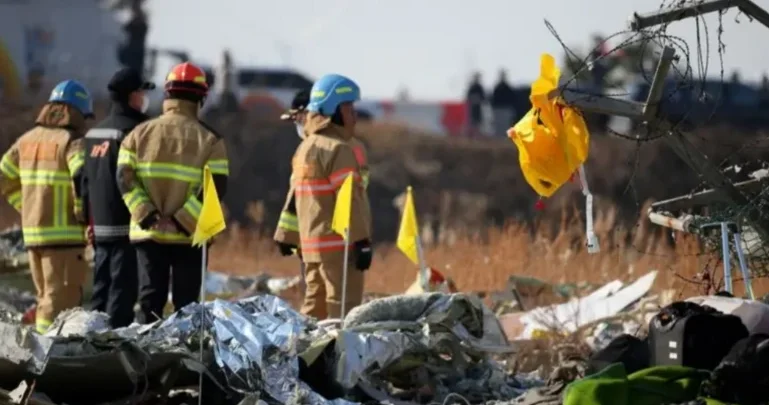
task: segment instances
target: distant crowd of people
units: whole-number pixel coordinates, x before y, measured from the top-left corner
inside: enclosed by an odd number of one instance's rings
[[[466,94],[466,99],[468,118],[467,136],[474,137],[480,136],[485,133],[493,137],[506,136],[507,131],[514,123],[518,114],[515,107],[516,101],[516,95],[512,86],[508,83],[506,72],[503,68],[499,73],[498,80],[490,94],[485,90],[481,81],[481,74],[476,72],[473,77]],[[491,133],[484,131],[487,115],[486,111],[491,111]]]

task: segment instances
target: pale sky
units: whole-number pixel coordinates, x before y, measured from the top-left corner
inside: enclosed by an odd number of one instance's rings
[[[223,47],[229,47],[237,64],[264,66],[290,66],[313,78],[332,72],[348,75],[360,84],[364,98],[394,98],[401,87],[407,87],[413,100],[452,100],[463,96],[470,71],[481,70],[485,86],[493,86],[500,68],[506,68],[513,83],[528,83],[538,74],[539,55],[545,51],[561,59],[561,46],[545,27],[544,20],[548,19],[569,46],[587,48],[592,33],[608,35],[626,29],[628,17],[635,11],[646,12],[656,10],[661,4],[656,0],[351,0],[150,0],[147,7],[151,14],[149,46],[186,49],[196,62],[215,63]],[[735,24],[736,10],[724,15],[725,68],[727,74],[738,68],[744,81],[758,81],[769,68],[769,53],[764,45],[769,38],[769,29],[741,15]],[[667,33],[685,38],[692,52],[696,52],[696,32],[694,19],[672,24]],[[716,34],[717,18],[714,14],[704,18],[710,31],[710,76],[719,74]],[[760,5],[769,8],[769,0],[753,0]]]

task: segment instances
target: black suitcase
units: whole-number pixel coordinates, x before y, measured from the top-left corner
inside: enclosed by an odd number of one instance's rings
[[[674,303],[664,308],[651,319],[649,326],[649,347],[652,365],[677,365],[712,371],[729,352],[733,345],[738,341],[748,336],[747,329],[738,316],[724,314],[710,307],[683,301]]]
[[[586,374],[594,374],[615,363],[621,363],[625,366],[625,371],[629,374],[648,368],[650,364],[650,357],[649,346],[646,339],[640,339],[634,336],[627,334],[622,334],[614,339],[605,347],[592,354],[588,360]]]

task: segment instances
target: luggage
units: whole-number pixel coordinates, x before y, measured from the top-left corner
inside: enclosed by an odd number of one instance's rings
[[[707,396],[724,402],[735,403],[742,405],[756,405],[769,403],[769,350],[769,335],[763,334],[754,334],[736,343],[727,355],[711,374],[710,378],[702,384],[702,393]]]
[[[748,330],[749,334],[756,334],[758,333],[769,334],[769,304],[757,301],[725,296],[717,294],[713,296],[701,296],[688,298],[686,302],[693,302],[703,306],[711,307],[721,312],[739,317]]]
[[[588,361],[587,374],[593,374],[598,372],[615,363],[622,363],[629,374],[650,367],[650,351],[647,341],[628,334],[623,334],[613,339],[607,346],[593,354]]]
[[[673,303],[664,308],[651,319],[649,326],[649,346],[652,365],[677,365],[707,370],[713,370],[729,352],[736,342],[748,336],[748,330],[738,316],[726,315],[710,307],[682,301]]]

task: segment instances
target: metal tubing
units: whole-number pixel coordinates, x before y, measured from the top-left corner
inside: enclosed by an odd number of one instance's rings
[[[702,176],[709,184],[726,198],[726,202],[739,207],[746,207],[750,206],[751,201],[721,172],[719,168],[712,164],[708,159],[698,148],[679,133],[672,132],[662,138],[687,165]],[[765,218],[759,210],[755,209],[747,209],[744,215],[750,224],[756,231],[764,241],[769,241],[769,219]]]
[[[767,11],[750,0],[738,0],[739,8],[742,12],[752,17],[766,27],[769,28],[769,13]]]
[[[729,240],[729,230],[726,222],[722,222],[721,225],[722,247],[722,252],[724,271],[724,278],[725,290],[730,293],[733,292],[731,268],[731,262]]]
[[[732,235],[734,236],[735,249],[737,253],[741,273],[743,277],[743,281],[745,286],[746,293],[749,299],[754,300],[755,296],[752,288],[752,284],[750,272],[746,261],[742,247],[742,238],[740,232],[736,232]]]
[[[654,12],[642,14],[634,13],[631,18],[630,23],[630,29],[637,31],[659,25],[673,22],[710,13],[729,9],[735,7],[769,29],[769,12],[750,0],[708,0],[700,3],[687,5],[682,7],[670,8]]]
[[[650,206],[656,211],[662,210],[671,212],[705,206],[715,203],[723,203],[729,201],[728,197],[723,194],[720,190],[714,189],[709,189],[703,191],[673,198],[656,202]],[[754,179],[733,184],[735,187],[742,192],[754,193],[760,191],[764,183],[765,179]]]
[[[561,97],[566,104],[579,109],[584,112],[627,117],[638,120],[647,120],[653,118],[662,97],[666,77],[675,55],[674,48],[666,46],[663,51],[654,76],[646,103],[641,103],[586,93],[563,88],[556,89],[549,94],[550,97]]]
[[[634,13],[631,18],[630,23],[630,29],[637,31],[659,25],[673,22],[697,16],[727,9],[737,5],[742,2],[738,0],[708,0],[700,3],[687,5],[682,7],[670,8],[644,14]]]
[[[644,119],[649,120],[655,117],[664,92],[664,87],[668,73],[675,56],[675,49],[666,45],[663,50],[654,75],[647,98],[643,108]]]
[[[621,116],[636,119],[643,115],[644,104],[631,101],[623,100],[566,89],[556,89],[550,94],[550,98],[560,96],[567,105],[575,107],[584,112]]]
[[[683,232],[692,233],[697,229],[692,228],[691,225],[694,219],[693,215],[688,215],[681,218],[670,217],[660,213],[654,212],[650,209],[648,213],[648,217],[651,222],[657,225]]]

